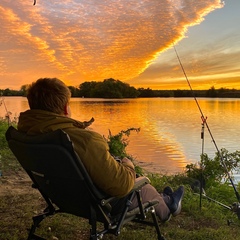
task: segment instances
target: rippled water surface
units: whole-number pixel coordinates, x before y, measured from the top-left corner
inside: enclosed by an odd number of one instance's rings
[[[72,98],[70,103],[72,111],[72,117],[82,121],[87,120],[94,116],[95,122],[91,125],[90,129],[97,131],[103,135],[108,136],[109,130],[114,134],[132,127],[141,129],[139,133],[132,132],[129,138],[129,144],[126,151],[131,154],[148,169],[163,173],[174,173],[182,171],[187,163],[199,161],[202,150],[210,156],[214,156],[216,149],[208,130],[206,126],[204,128],[204,139],[201,139],[202,124],[201,115],[194,99],[184,98],[168,98],[124,99],[119,100],[113,99],[96,99]],[[240,126],[239,122],[240,106],[240,99],[208,99],[198,99],[198,102],[205,117],[214,140],[219,149],[225,148],[231,152],[233,151],[240,150]],[[6,97],[4,101],[8,111],[12,111],[12,117],[19,115],[19,112],[27,110],[28,106],[26,98],[16,97]],[[0,107],[0,116],[4,116],[6,110],[2,104]]]

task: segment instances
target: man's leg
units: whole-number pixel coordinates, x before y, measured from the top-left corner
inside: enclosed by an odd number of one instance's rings
[[[164,190],[164,193],[161,194],[157,192],[157,190],[150,184],[148,184],[143,187],[142,188],[140,193],[142,200],[143,203],[154,200],[158,200],[159,204],[155,206],[156,215],[160,218],[160,220],[164,222],[170,219],[171,213],[173,216],[177,216],[180,213],[181,209],[181,202],[184,194],[184,190],[183,186],[180,186],[177,190],[173,192],[171,188],[167,186]],[[138,206],[137,196],[134,196],[132,203],[129,210],[130,210]]]
[[[170,216],[170,211],[166,203],[168,201],[169,197],[170,196],[159,194],[155,188],[152,185],[148,184],[144,186],[143,186],[140,193],[142,200],[143,203],[154,200],[156,200],[160,203],[155,207],[156,214],[160,219],[163,222],[168,220]],[[129,210],[130,210],[138,206],[138,203],[136,195],[135,195],[132,201],[132,203]]]

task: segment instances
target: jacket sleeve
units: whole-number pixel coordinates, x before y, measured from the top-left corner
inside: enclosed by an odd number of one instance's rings
[[[111,196],[122,197],[126,195],[130,192],[134,185],[135,179],[136,174],[134,169],[130,166],[124,163],[120,163],[113,158],[109,152],[109,148],[107,143],[103,137],[100,134],[86,130],[78,130],[78,134],[74,133],[69,135],[72,140],[74,144],[74,147],[94,183],[102,190]]]

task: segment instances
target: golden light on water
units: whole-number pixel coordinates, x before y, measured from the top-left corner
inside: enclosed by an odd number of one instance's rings
[[[202,121],[194,99],[159,98],[141,99],[96,99],[72,98],[70,102],[72,113],[72,117],[81,121],[86,121],[94,117],[96,121],[90,126],[90,130],[93,130],[107,137],[110,130],[113,135],[117,134],[121,131],[131,128],[140,128],[140,132],[131,132],[129,139],[125,136],[128,142],[127,152],[135,158],[138,164],[151,172],[168,174],[179,172],[184,170],[187,164],[191,163],[195,163],[200,160],[200,155],[202,152],[202,141],[201,137]],[[240,99],[203,99],[199,99],[199,103],[202,109],[219,149],[224,148],[231,152],[239,150],[240,134],[239,136],[240,127],[239,123]],[[19,116],[19,112],[29,109],[26,98],[18,97],[6,97],[4,100],[8,110],[12,112],[11,118]],[[206,128],[205,128],[205,144],[204,151],[209,157],[213,157],[216,150]],[[0,117],[4,117],[6,113],[3,104],[0,107]]]

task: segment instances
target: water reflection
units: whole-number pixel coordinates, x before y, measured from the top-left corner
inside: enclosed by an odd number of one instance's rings
[[[73,98],[70,103],[72,111],[72,117],[82,121],[91,119],[94,116],[95,122],[91,125],[91,129],[96,131],[105,136],[108,136],[109,130],[114,134],[132,127],[141,129],[140,133],[132,132],[129,138],[129,144],[127,150],[132,155],[144,166],[152,171],[164,173],[175,173],[183,170],[187,163],[199,161],[202,150],[202,141],[201,136],[202,122],[200,113],[194,100],[189,98],[183,99],[164,98],[146,99],[122,99],[118,100],[110,99],[95,99]],[[240,149],[240,124],[238,123],[240,108],[240,99],[199,99],[198,101],[202,110],[219,149],[224,148],[232,152]],[[6,105],[13,114],[17,114],[28,109],[27,98],[5,98]],[[205,127],[204,150],[210,157],[214,156],[216,150],[207,129]],[[3,107],[0,107],[0,117],[5,115]]]
[[[5,117],[6,113],[9,112],[10,112],[10,117],[11,119],[18,118],[20,112],[28,109],[28,103],[26,98],[24,97],[3,97],[4,104],[0,105],[0,116],[1,118]]]
[[[132,99],[123,105],[121,101],[113,104],[108,105],[98,102],[98,108],[93,110],[88,105],[88,110],[83,117],[89,118],[94,116],[96,121],[91,128],[106,136],[109,129],[115,133],[131,127],[141,127],[140,133],[132,133],[129,138],[130,142],[127,150],[139,161],[145,165],[150,166],[154,166],[154,169],[159,172],[175,172],[180,171],[189,163],[199,161],[202,150],[202,144],[201,133],[202,123],[201,116],[195,102],[191,99],[167,99]],[[239,99],[222,100],[220,99],[211,100],[207,99],[200,99],[199,103],[205,115],[206,112],[207,120],[216,142],[219,144],[219,148],[225,147],[231,151],[235,151],[239,149],[239,142],[240,138],[238,134],[240,127],[237,121],[240,108],[240,103]],[[204,152],[213,157],[216,151],[209,134],[205,128],[205,145]]]

